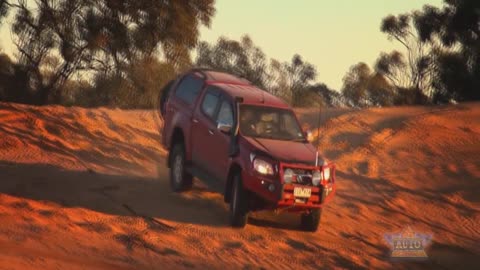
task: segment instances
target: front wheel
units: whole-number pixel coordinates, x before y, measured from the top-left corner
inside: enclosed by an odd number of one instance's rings
[[[191,189],[193,182],[193,176],[185,170],[185,153],[183,144],[175,144],[172,149],[171,156],[170,181],[171,187],[174,192],[179,192]]]
[[[233,227],[242,228],[247,224],[248,216],[248,210],[247,195],[243,187],[240,174],[237,174],[234,178],[234,182],[232,186],[232,196],[230,204],[230,222]]]
[[[301,219],[301,226],[304,231],[315,232],[316,232],[320,223],[321,216],[322,212],[322,209],[314,209],[309,212],[310,213],[302,214]]]

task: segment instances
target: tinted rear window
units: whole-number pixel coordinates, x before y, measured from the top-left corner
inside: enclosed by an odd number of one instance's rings
[[[175,95],[182,100],[189,104],[193,104],[201,89],[203,84],[203,81],[199,78],[189,75],[183,79],[177,89]]]

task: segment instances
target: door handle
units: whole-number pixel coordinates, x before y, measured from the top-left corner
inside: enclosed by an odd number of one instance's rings
[[[210,135],[214,135],[214,132],[213,131],[209,129],[209,133]]]
[[[194,118],[192,119],[193,123],[197,123],[200,122],[196,119]]]

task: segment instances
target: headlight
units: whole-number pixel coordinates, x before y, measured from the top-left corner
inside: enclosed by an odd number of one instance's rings
[[[320,184],[321,179],[321,175],[320,171],[315,171],[312,176],[312,184],[315,186],[319,186]]]
[[[293,177],[294,173],[293,170],[289,169],[287,169],[284,171],[283,178],[284,182],[288,184],[292,183],[293,181]]]
[[[272,165],[269,163],[263,160],[259,159],[255,159],[253,162],[253,166],[256,171],[261,174],[268,175],[272,175],[274,174]]]
[[[325,168],[323,171],[323,179],[328,181],[329,179],[330,181],[330,168]]]

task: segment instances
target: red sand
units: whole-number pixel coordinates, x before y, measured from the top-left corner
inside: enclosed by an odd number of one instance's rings
[[[169,189],[164,151],[159,144],[158,128],[153,112],[71,108],[57,106],[37,107],[0,102],[0,269],[262,269],[350,269],[354,268],[375,269],[480,269],[480,196],[480,103],[438,107],[408,107],[364,110],[358,111],[337,109],[323,112],[320,133],[320,150],[338,165],[337,181],[338,187],[337,198],[325,209],[319,231],[313,234],[297,231],[298,218],[287,214],[255,213],[251,222],[244,230],[228,228],[228,211],[220,195],[206,190],[198,180],[193,191],[174,195]],[[406,226],[433,235],[433,244],[426,250],[430,260],[423,262],[392,262],[389,258],[389,248],[383,234],[402,231]],[[317,124],[316,111],[298,110],[302,120],[314,128]]]

